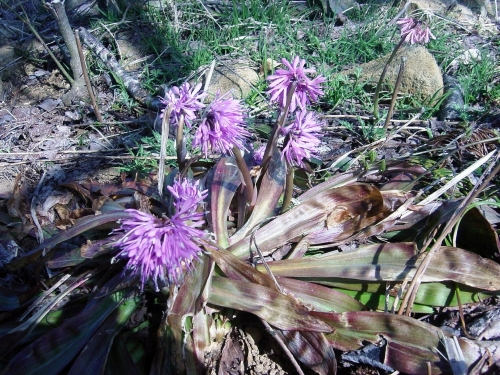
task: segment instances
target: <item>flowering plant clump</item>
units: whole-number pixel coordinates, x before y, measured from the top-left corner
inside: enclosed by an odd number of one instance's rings
[[[188,82],[186,82],[180,87],[174,86],[166,93],[164,98],[160,98],[161,103],[167,107],[162,110],[162,114],[159,116],[162,118],[168,105],[172,105],[171,116],[170,120],[171,120],[173,124],[178,125],[183,115],[184,119],[184,122],[188,128],[192,128],[192,121],[196,119],[196,112],[206,106],[200,101],[203,100],[207,94],[202,92],[200,94],[201,83],[192,88]]]
[[[218,93],[215,97],[201,123],[198,128],[193,141],[193,146],[201,148],[203,154],[207,157],[209,152],[230,153],[233,147],[245,149],[244,140],[251,135],[245,128],[245,116],[243,107],[240,101],[230,98],[226,99]]]
[[[126,269],[133,274],[141,274],[141,289],[151,278],[157,291],[159,282],[170,284],[178,284],[183,275],[183,266],[189,267],[192,260],[197,258],[201,250],[193,239],[204,237],[204,231],[198,228],[204,224],[203,214],[196,211],[198,206],[207,195],[207,191],[199,192],[197,185],[185,180],[181,183],[177,182],[169,189],[174,198],[175,214],[170,218],[158,218],[150,214],[133,209],[125,210],[131,217],[122,221],[120,227],[114,232],[124,232],[123,236],[116,244],[121,250],[117,256],[119,258],[128,258]]]
[[[404,38],[404,41],[411,44],[420,43],[426,44],[432,39],[436,39],[428,27],[423,27],[421,21],[416,20],[413,18],[403,18],[395,22],[401,26],[401,37]]]
[[[320,139],[318,138],[323,124],[319,121],[317,117],[313,112],[303,111],[298,111],[295,120],[291,125],[281,128],[281,132],[285,135],[285,143],[282,156],[285,158],[289,165],[295,166],[304,167],[303,159],[309,159],[315,152],[316,147],[320,144]]]
[[[282,62],[288,69],[278,69],[274,74],[267,77],[269,84],[269,89],[267,93],[270,97],[270,101],[276,103],[283,109],[286,105],[287,98],[288,94],[292,88],[292,84],[296,84],[290,105],[290,112],[294,112],[298,108],[304,110],[306,106],[312,101],[316,101],[323,93],[321,86],[326,80],[323,76],[319,75],[312,79],[307,75],[316,73],[315,68],[304,68],[306,61],[296,56],[291,63],[283,57]]]

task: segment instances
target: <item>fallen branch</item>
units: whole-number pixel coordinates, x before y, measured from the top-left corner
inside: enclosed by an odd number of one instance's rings
[[[123,69],[118,62],[111,51],[110,51],[105,47],[84,27],[80,27],[79,30],[80,37],[83,42],[90,50],[94,54],[103,62],[112,73],[117,81],[119,81],[133,98],[140,103],[150,108],[157,109],[159,108],[159,101],[150,97],[146,90],[144,90],[137,79],[131,74]]]

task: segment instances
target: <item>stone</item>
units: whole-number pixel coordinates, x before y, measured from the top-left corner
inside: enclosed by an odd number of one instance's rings
[[[385,82],[390,88],[394,87],[402,58],[406,57],[405,68],[399,92],[402,94],[409,95],[421,102],[423,102],[433,97],[437,99],[443,92],[443,81],[441,71],[434,58],[423,45],[414,45],[412,46],[404,46],[399,50],[388,69],[385,78]],[[343,72],[340,74],[352,75],[356,69],[360,69],[360,80],[372,83],[374,88],[380,77],[385,64],[391,54],[389,54],[380,58]]]
[[[219,63],[214,69],[207,91],[209,95],[208,99],[218,92],[224,94],[231,91],[234,99],[244,99],[251,91],[254,84],[258,82],[259,76],[256,70],[252,67],[253,63],[246,60],[230,60]],[[203,88],[208,74],[209,68],[207,68],[202,78]],[[191,82],[191,84],[196,84],[195,82]]]
[[[452,0],[411,0],[408,10],[409,14],[421,12],[426,13],[447,15],[445,17],[456,22],[462,27],[471,32],[478,33],[485,36],[492,35],[496,35],[500,32],[495,25],[495,23],[490,21],[495,19],[495,13],[490,0],[462,0],[458,1]]]

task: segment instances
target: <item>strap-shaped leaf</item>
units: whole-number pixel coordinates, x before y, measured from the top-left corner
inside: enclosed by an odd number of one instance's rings
[[[208,302],[213,305],[231,308],[252,313],[264,320],[274,327],[284,330],[306,331],[319,332],[331,332],[331,327],[322,321],[310,315],[310,312],[302,305],[292,298],[268,287],[244,281],[236,280],[213,276],[212,283]]]
[[[327,254],[326,256],[278,261],[268,263],[271,270],[275,275],[299,278],[323,278],[359,280],[368,281],[403,281],[407,278],[411,278],[421,261],[421,256],[415,254],[414,243],[389,243],[387,244],[375,244],[361,247],[355,251]],[[436,251],[431,263],[423,276],[422,282],[433,282],[452,281],[482,290],[493,291],[500,291],[500,265],[493,261],[462,249],[451,247],[442,247]],[[257,269],[263,269],[260,265]]]
[[[318,192],[315,196],[296,206],[255,232],[255,239],[261,251],[265,254],[276,248],[285,244],[296,238],[299,238],[320,230],[329,229],[355,217],[368,217],[376,215],[389,208],[384,207],[382,195],[378,189],[370,185],[358,184]],[[252,251],[255,255],[255,246],[249,235],[228,248],[235,256],[248,258]]]
[[[70,370],[69,373],[73,375],[99,374],[103,373],[111,346],[115,337],[121,329],[127,322],[132,314],[138,306],[140,300],[137,296],[129,299],[119,306],[103,323],[91,338],[75,361]]]
[[[358,350],[368,343],[379,344],[384,340],[388,341],[384,354],[383,363],[402,373],[411,374],[434,374],[451,373],[451,368],[447,359],[442,357],[438,352],[447,354],[443,344],[443,338],[449,335],[438,328],[410,317],[369,311],[338,313],[312,313],[323,319],[335,328],[334,332],[326,335],[327,339],[333,347],[343,351]],[[481,355],[479,349],[459,338],[459,343],[464,355],[467,366],[472,365]]]
[[[76,236],[89,230],[110,222],[116,222],[130,216],[125,210],[120,210],[94,216],[88,216],[81,219],[72,227],[66,230],[60,232],[49,239],[28,253],[27,253],[21,257],[17,258],[8,265],[9,270],[17,270],[37,259],[42,253],[42,249],[51,249],[55,246]]]
[[[116,309],[128,292],[126,289],[109,295],[100,300],[91,307],[85,310],[76,316],[69,319],[61,325],[35,341],[19,352],[9,363],[2,373],[2,375],[29,375],[33,374],[46,375],[56,375],[60,373],[65,366],[69,364],[85,345],[106,318]]]
[[[213,176],[210,184],[211,188],[210,192],[211,216],[212,227],[216,237],[217,242],[222,246],[227,246],[228,242],[227,226],[226,224],[229,205],[242,181],[239,170],[233,157],[226,157],[220,159],[216,165],[213,172]]]
[[[281,158],[279,150],[275,149],[275,153],[269,162],[269,166],[262,178],[262,180],[258,188],[259,190],[257,199],[251,215],[243,227],[230,238],[230,244],[233,244],[240,240],[249,234],[255,226],[260,224],[264,220],[273,215],[279,200],[284,190],[286,172],[285,161]]]

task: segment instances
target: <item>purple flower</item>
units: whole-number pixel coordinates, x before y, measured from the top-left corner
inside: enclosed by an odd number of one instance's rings
[[[285,143],[282,156],[285,158],[289,165],[304,167],[303,159],[309,159],[315,152],[316,147],[320,144],[319,134],[321,130],[322,124],[313,112],[302,111],[298,111],[294,122],[289,126],[281,128],[281,132],[285,135]]]
[[[254,151],[253,155],[254,161],[256,165],[261,165],[263,161],[264,154],[267,147],[265,143],[264,145],[261,145],[258,149]]]
[[[167,107],[170,103],[172,106],[171,116],[170,120],[174,125],[178,125],[182,115],[184,115],[185,123],[188,128],[192,128],[192,122],[190,122],[196,118],[196,111],[205,107],[205,105],[200,101],[208,94],[199,92],[201,88],[201,83],[191,89],[190,84],[186,81],[180,88],[176,86],[173,87],[166,93],[164,98],[160,98],[161,103]],[[164,108],[160,117],[162,118],[166,108]]]
[[[429,42],[431,38],[436,39],[428,27],[423,27],[421,22],[416,20],[412,18],[403,18],[395,22],[401,26],[401,37],[404,38],[404,41],[411,44],[417,43],[421,43],[425,44]]]
[[[150,214],[133,209],[128,209],[129,218],[122,221],[120,227],[113,232],[124,232],[123,237],[118,240],[115,245],[121,249],[116,257],[128,259],[126,268],[133,274],[141,274],[141,289],[146,283],[150,277],[154,283],[156,290],[158,290],[158,281],[168,284],[177,284],[183,279],[183,267],[189,268],[193,259],[197,259],[201,249],[192,239],[204,237],[204,231],[198,228],[204,224],[203,214],[195,212],[198,206],[206,196],[207,192],[199,192],[196,184],[192,184],[185,180],[182,184],[177,182],[169,189],[174,197],[175,214],[170,218],[164,217],[158,218]]]
[[[289,111],[294,112],[298,106],[304,111],[307,104],[317,100],[319,96],[324,95],[320,85],[327,80],[323,76],[319,75],[312,79],[307,76],[307,74],[313,74],[316,72],[314,68],[304,69],[305,61],[296,56],[291,63],[283,58],[282,63],[289,69],[278,69],[274,74],[267,77],[269,84],[269,89],[266,94],[271,95],[270,102],[276,102],[282,109],[285,107],[288,94],[291,88],[292,83],[296,82],[296,88],[291,101]]]
[[[245,138],[251,135],[244,127],[244,110],[239,100],[232,99],[226,99],[218,93],[212,102],[195,135],[193,142],[193,147],[200,147],[206,158],[209,151],[223,153],[231,153],[232,148],[235,146],[244,150],[244,142]]]
[[[198,205],[204,200],[208,193],[208,190],[200,191],[199,188],[199,181],[196,181],[194,184],[185,178],[181,184],[177,180],[173,186],[166,187],[174,198],[173,204],[176,210],[176,214],[178,217],[192,222],[191,227],[198,227],[204,224],[203,216],[203,212],[197,212]]]

